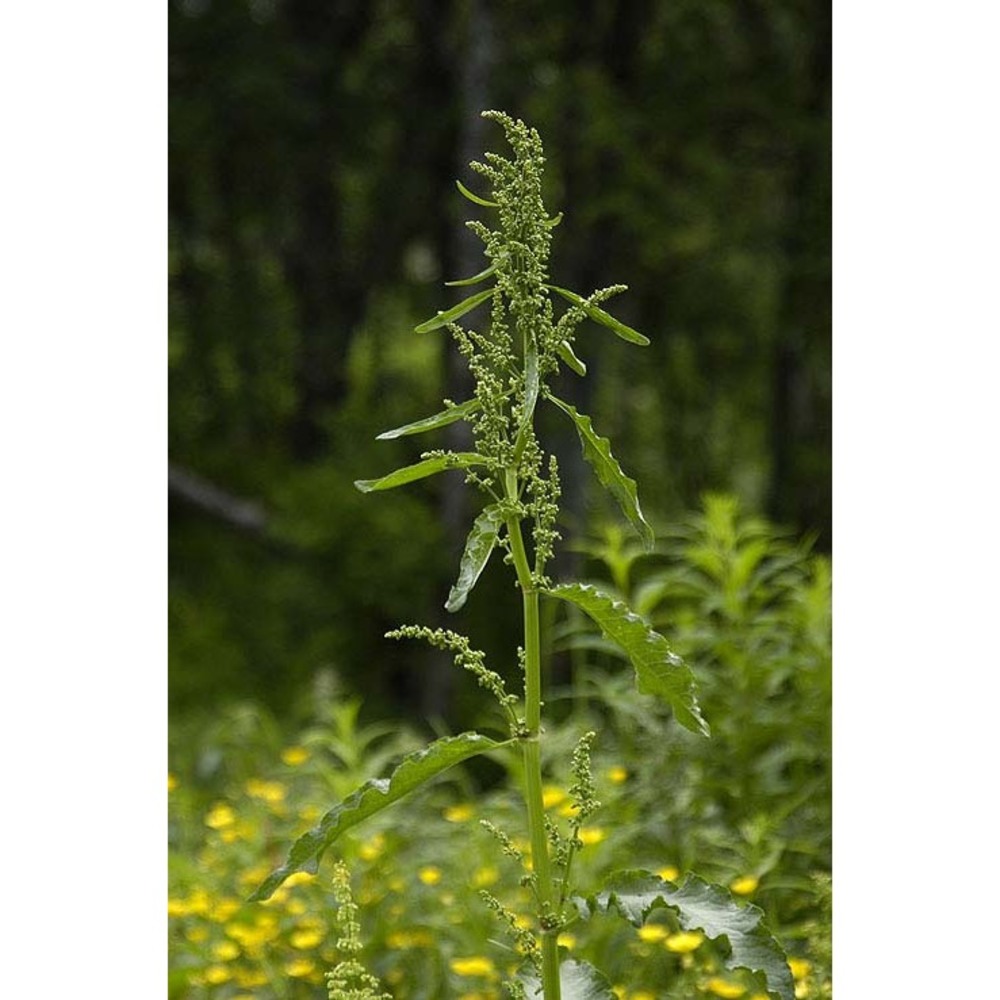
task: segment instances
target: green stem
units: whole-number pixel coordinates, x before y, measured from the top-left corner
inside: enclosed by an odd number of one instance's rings
[[[527,810],[533,870],[536,878],[536,888],[543,917],[554,919],[557,915],[559,904],[553,879],[546,832],[542,785],[540,742],[541,730],[541,682],[539,596],[532,577],[518,518],[511,516],[506,522],[513,560],[523,599],[525,668],[525,718],[528,734],[522,743],[525,783],[524,793]],[[542,962],[542,980],[544,1000],[561,1000],[557,935],[557,927],[541,928]],[[517,500],[517,470],[508,469],[506,475],[506,493],[511,500]]]

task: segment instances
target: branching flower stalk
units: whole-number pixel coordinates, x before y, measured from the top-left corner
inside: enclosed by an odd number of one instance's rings
[[[495,110],[483,114],[502,127],[512,151],[510,159],[490,151],[471,167],[490,185],[489,199],[458,185],[460,191],[494,220],[494,228],[479,219],[466,223],[482,241],[488,264],[478,275],[448,283],[459,287],[494,282],[416,328],[421,335],[447,329],[476,379],[474,397],[459,403],[446,401],[444,411],[378,435],[382,440],[428,432],[462,419],[471,426],[474,452],[424,451],[419,462],[378,478],[354,483],[363,492],[386,490],[452,469],[464,470],[466,483],[480,491],[487,502],[473,523],[445,609],[460,611],[495,549],[503,550],[521,593],[524,631],[517,662],[523,674],[523,700],[507,692],[504,680],[464,636],[450,630],[408,624],[388,632],[389,639],[419,639],[448,652],[498,700],[510,737],[499,741],[473,731],[441,739],[404,758],[387,779],[372,779],[332,809],[293,845],[285,863],[266,879],[251,899],[267,899],[288,875],[301,870],[315,871],[324,852],[342,833],[464,759],[507,748],[521,755],[531,865],[520,881],[534,893],[535,910],[532,930],[491,893],[482,896],[507,929],[525,962],[519,977],[507,984],[511,997],[562,1000],[564,979],[570,995],[614,1000],[608,981],[591,965],[571,958],[561,964],[556,937],[569,922],[611,910],[640,925],[653,907],[672,907],[684,928],[702,928],[709,937],[726,935],[732,950],[730,965],[763,977],[773,998],[793,1000],[793,985],[783,954],[749,907],[739,908],[727,891],[691,876],[679,887],[651,873],[635,870],[613,874],[602,892],[582,898],[572,883],[573,860],[583,846],[579,829],[599,806],[591,772],[592,731],[581,738],[571,760],[573,816],[567,837],[546,817],[543,798],[540,597],[558,599],[581,609],[632,662],[639,691],[664,698],[681,726],[706,736],[710,733],[695,698],[693,674],[664,638],[622,603],[589,585],[552,582],[545,572],[558,540],[560,485],[556,458],[546,454],[536,434],[534,419],[539,402],[552,405],[574,423],[586,460],[647,546],[654,538],[639,506],[636,483],[625,474],[589,417],[554,395],[549,384],[562,365],[583,377],[587,368],[574,351],[577,329],[588,319],[632,344],[645,345],[648,339],[604,311],[601,304],[626,288],[615,284],[585,297],[549,282],[548,261],[553,231],[563,216],[549,216],[542,201],[543,151],[538,131]],[[504,854],[527,863],[509,835],[486,820]],[[487,332],[463,326],[458,320],[489,303]]]

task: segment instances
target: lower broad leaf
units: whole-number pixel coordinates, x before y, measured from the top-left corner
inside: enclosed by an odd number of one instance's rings
[[[316,872],[323,853],[347,830],[385,808],[447,769],[469,758],[509,745],[510,741],[498,742],[480,734],[470,732],[437,740],[421,750],[406,755],[389,777],[369,780],[342,802],[330,809],[320,820],[318,824],[295,841],[284,864],[269,875],[250,897],[250,903],[268,899],[287,877],[298,871]]]
[[[664,906],[676,911],[680,925],[686,930],[701,930],[710,940],[725,937],[731,949],[724,965],[731,970],[742,969],[765,976],[768,994],[781,1000],[794,1000],[794,983],[785,953],[765,926],[763,910],[751,904],[739,905],[725,888],[709,883],[694,875],[688,875],[684,883],[678,886],[648,871],[636,869],[616,873],[611,876],[607,888],[582,904],[588,914],[608,912],[612,907],[635,926],[641,926],[654,908]]]
[[[610,982],[596,969],[587,962],[573,959],[568,959],[560,964],[560,984],[561,1000],[616,1000],[616,995],[613,991]],[[528,998],[541,997],[542,984],[535,975],[531,975],[522,979]]]

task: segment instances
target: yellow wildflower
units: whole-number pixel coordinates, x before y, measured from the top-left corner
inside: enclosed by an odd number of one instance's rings
[[[443,816],[447,821],[455,823],[465,822],[473,817],[475,811],[473,805],[466,803],[461,803],[447,807],[443,812]]]
[[[192,914],[202,916],[207,915],[211,908],[211,900],[207,891],[202,888],[196,888],[190,895],[187,900],[188,911]]]
[[[316,877],[314,873],[303,871],[295,871],[282,882],[284,886],[290,888],[315,881]]]
[[[750,895],[756,890],[759,884],[759,880],[754,875],[746,875],[733,880],[730,884],[729,889],[738,895]]]
[[[313,929],[298,929],[291,934],[289,938],[290,944],[295,948],[301,950],[310,950],[318,946],[323,938],[323,934]]]
[[[558,810],[559,815],[566,818],[572,818],[576,816],[579,811],[579,807],[571,801],[566,801]]]
[[[266,781],[258,779],[249,779],[244,787],[248,795],[261,799],[271,805],[280,804],[284,800],[286,793],[284,785],[276,781]]]
[[[543,788],[543,806],[547,809],[560,805],[568,798],[567,792],[557,786],[548,785]]]
[[[487,866],[478,869],[474,872],[472,882],[473,886],[477,888],[482,888],[490,886],[496,883],[499,879],[499,873],[496,867],[491,866]]]
[[[306,903],[300,899],[290,899],[286,905],[285,909],[288,914],[294,916],[298,916],[306,913],[307,909]]]
[[[576,946],[577,940],[576,936],[570,933],[563,932],[558,935],[557,944],[570,950],[571,950]]]
[[[677,954],[686,954],[694,951],[700,946],[704,939],[704,935],[700,932],[680,932],[666,938],[664,942],[666,949]]]
[[[180,898],[168,898],[167,914],[171,917],[180,917],[188,915],[190,910],[186,901]]]
[[[185,938],[192,943],[199,944],[207,940],[209,936],[209,929],[202,925],[190,928],[185,931]]]
[[[442,873],[440,869],[434,866],[425,866],[418,871],[418,877],[423,884],[430,886],[436,885],[441,881]]]
[[[490,958],[479,956],[452,959],[449,964],[452,971],[461,976],[486,976],[491,977],[496,974],[495,966]]]
[[[216,964],[205,969],[203,974],[206,982],[213,985],[218,985],[227,982],[232,976],[231,970],[226,965]]]
[[[167,782],[168,788],[168,792],[173,792],[178,786],[178,782],[176,778],[173,774],[168,772],[168,777]]]
[[[362,859],[368,861],[372,861],[379,857],[383,850],[385,845],[385,836],[379,833],[369,840],[363,843],[359,849],[359,853]]]
[[[807,960],[799,958],[789,958],[788,963],[793,976],[797,980],[805,978],[811,970],[811,963]]]
[[[221,961],[229,961],[237,957],[240,952],[239,946],[231,941],[221,941],[212,946],[212,956]]]
[[[673,866],[665,866],[657,871],[656,874],[662,879],[668,881],[675,882],[680,874],[679,869]]]
[[[743,996],[746,992],[746,988],[739,984],[733,983],[719,977],[712,977],[706,984],[706,989],[714,995],[729,1000],[734,1000]]]
[[[312,960],[305,958],[298,958],[289,962],[284,965],[284,971],[289,975],[293,977],[301,978],[309,976],[316,968],[315,964]]]
[[[583,827],[578,834],[579,838],[584,845],[595,845],[606,839],[607,833],[602,827]]]
[[[607,770],[606,775],[609,781],[610,781],[614,784],[622,784],[628,779],[628,771],[624,767],[618,766],[614,766]]]
[[[638,990],[628,994],[628,1000],[657,1000],[656,996],[652,992],[644,990]]]
[[[638,935],[641,940],[645,942],[655,942],[663,940],[669,936],[670,932],[669,928],[661,924],[651,924],[642,926],[638,930]]]
[[[204,821],[206,825],[213,829],[220,830],[235,823],[236,817],[234,811],[228,804],[222,803],[217,803],[209,812],[206,816]]]
[[[309,757],[309,752],[306,748],[296,745],[285,748],[281,753],[281,759],[286,765],[294,767],[303,764]]]

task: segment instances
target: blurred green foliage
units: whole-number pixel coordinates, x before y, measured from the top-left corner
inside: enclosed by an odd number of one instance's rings
[[[644,867],[674,881],[693,868],[763,907],[769,927],[791,956],[799,998],[817,1000],[831,996],[830,831],[830,565],[809,544],[757,517],[743,515],[732,496],[707,495],[701,510],[662,532],[651,555],[613,528],[587,543],[588,568],[602,587],[630,597],[693,666],[713,738],[707,741],[681,728],[657,699],[636,693],[631,669],[583,621],[568,614],[554,621],[550,668],[564,679],[551,698],[545,749],[545,804],[553,821],[567,821],[570,752],[582,728],[598,732],[593,767],[602,808],[587,822],[573,880],[581,894],[595,890],[611,869]],[[283,858],[289,842],[364,780],[386,773],[392,761],[422,741],[404,727],[371,724],[369,706],[348,695],[334,673],[322,671],[303,689],[284,723],[262,707],[246,703],[188,718],[171,728],[170,859],[171,996],[180,998],[323,997],[322,972],[337,960],[327,859],[316,878],[298,874],[266,904],[246,905],[248,892]],[[485,816],[526,847],[523,809],[502,769],[519,767],[517,756],[498,756],[461,766],[345,835],[335,849],[351,866],[365,944],[364,961],[398,998],[499,997],[498,981],[518,960],[477,892],[486,887],[517,911],[528,906],[516,864],[476,822]],[[718,946],[682,934],[668,911],[661,911],[640,931],[610,916],[576,922],[560,938],[571,953],[604,969],[624,999],[760,996],[760,983],[723,971]],[[468,676],[461,680],[484,710],[490,701]]]
[[[413,325],[461,296],[440,282],[473,273],[461,224],[467,207],[452,184],[487,143],[477,113],[499,106],[539,127],[547,147],[548,207],[566,211],[553,257],[553,280],[574,289],[628,281],[615,313],[653,340],[644,351],[622,351],[612,338],[582,330],[578,347],[593,377],[556,390],[593,416],[628,472],[641,483],[644,510],[661,525],[690,506],[704,489],[729,490],[751,508],[830,540],[829,455],[829,6],[814,0],[655,0],[527,3],[261,0],[171,0],[170,27],[170,455],[172,464],[236,500],[254,501],[263,515],[253,528],[189,491],[173,490],[170,520],[170,693],[173,716],[234,697],[258,698],[283,715],[317,668],[332,666],[384,713],[421,712],[454,720],[466,709],[435,656],[391,647],[379,637],[402,619],[434,621],[453,575],[467,523],[445,479],[363,505],[350,484],[415,459],[420,443],[373,441],[372,426],[391,427],[439,409],[442,397],[463,398],[444,337],[412,334]],[[550,425],[563,470],[569,535],[580,535],[607,512],[582,467],[571,429]],[[517,613],[516,595],[501,575],[488,571],[468,608],[471,632],[488,652],[501,649]]]

